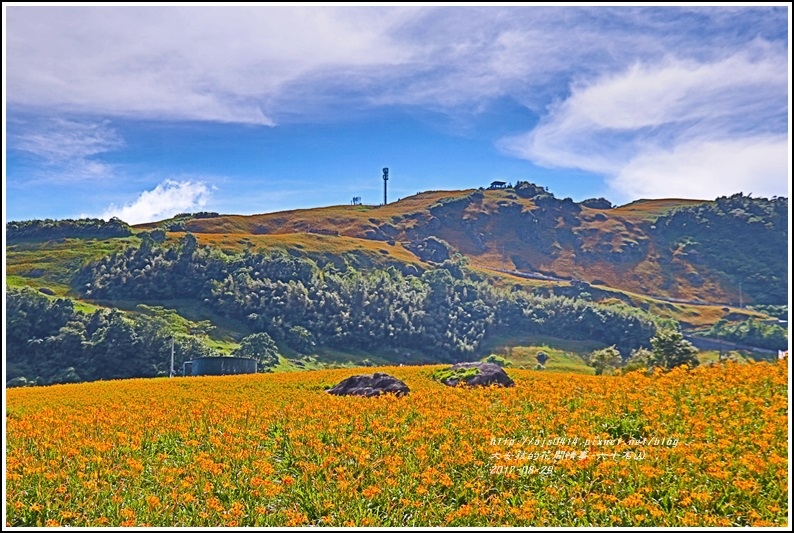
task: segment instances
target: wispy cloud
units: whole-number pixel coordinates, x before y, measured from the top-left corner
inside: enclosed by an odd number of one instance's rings
[[[512,153],[548,167],[576,168],[606,175],[609,186],[626,198],[692,195],[708,198],[741,190],[785,195],[787,188],[787,72],[779,68],[785,61],[785,51],[759,46],[750,52],[741,52],[713,62],[702,62],[669,58],[657,63],[637,63],[623,71],[573,86],[568,97],[554,105],[536,128],[524,135],[503,140],[502,147]]]
[[[211,188],[205,182],[187,180],[179,181],[167,179],[151,190],[142,192],[135,200],[122,206],[110,205],[99,217],[107,220],[108,218],[116,217],[130,224],[137,224],[165,219],[173,216],[181,212],[189,212],[204,208],[211,196]]]
[[[672,52],[698,61],[729,52],[753,39],[772,40],[786,23],[786,12],[768,9],[594,8],[562,7],[279,7],[265,6],[211,7],[142,6],[124,7],[12,7],[7,8],[8,45],[7,72],[8,99],[10,104],[141,118],[198,120],[273,125],[281,119],[336,110],[341,101],[353,110],[362,106],[403,104],[476,111],[483,99],[508,95],[540,111],[570,79],[618,71],[637,59],[656,60]]]
[[[108,7],[7,7],[7,98],[10,109],[138,119],[208,121],[272,126],[280,123],[334,120],[388,105],[437,111],[462,119],[488,111],[488,103],[504,97],[525,106],[535,117],[526,134],[503,142],[509,153],[545,166],[577,168],[606,175],[610,185],[626,197],[644,191],[665,193],[643,176],[660,175],[648,167],[653,161],[682,162],[676,168],[692,170],[697,148],[734,151],[724,158],[735,157],[737,143],[756,148],[740,152],[748,156],[779,147],[779,137],[787,132],[788,9],[769,7],[372,7],[196,7],[156,6]],[[720,183],[744,183],[737,174],[746,164],[734,164],[737,175]],[[97,155],[88,154],[81,161],[98,165]]]
[[[284,84],[318,68],[342,69],[398,63],[407,53],[406,48],[392,46],[387,26],[405,15],[394,9],[247,7],[101,7],[97,8],[65,7],[32,8],[8,7],[8,75],[9,101],[16,105],[54,108],[86,113],[160,119],[195,120],[273,125],[269,99],[278,94]]]
[[[56,177],[61,181],[75,181],[108,177],[112,171],[111,166],[96,157],[123,148],[125,144],[118,132],[110,126],[110,121],[82,121],[57,118],[25,125],[22,132],[12,138],[9,147],[31,155],[41,161],[42,176],[37,178]]]

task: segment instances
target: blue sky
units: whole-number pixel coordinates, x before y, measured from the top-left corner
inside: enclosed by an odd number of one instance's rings
[[[373,7],[57,7],[4,5],[5,143],[5,220],[117,216],[131,223],[163,219],[179,212],[203,210],[247,214],[349,203],[354,195],[371,205],[382,201],[381,168],[390,167],[390,201],[429,189],[460,189],[484,186],[495,180],[529,180],[576,200],[602,195],[619,204],[641,198],[681,197],[710,199],[740,191],[758,196],[790,196],[788,7]]]

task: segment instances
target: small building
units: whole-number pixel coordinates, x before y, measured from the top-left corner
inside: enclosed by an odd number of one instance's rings
[[[488,186],[488,190],[503,189],[507,188],[507,182],[501,181],[493,181],[489,187]]]
[[[184,363],[183,368],[184,375],[200,376],[205,375],[227,375],[257,373],[257,361],[251,358],[235,357],[200,357]]]

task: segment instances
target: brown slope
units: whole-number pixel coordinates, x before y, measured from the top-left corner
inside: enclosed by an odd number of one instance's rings
[[[277,244],[275,235],[303,234],[316,236],[295,241],[281,239],[279,246],[301,245],[306,253],[316,248],[327,254],[336,246],[339,254],[355,248],[368,248],[363,242],[382,241],[381,253],[400,255],[395,260],[407,262],[411,255],[405,247],[431,236],[447,241],[455,250],[468,257],[474,266],[580,280],[641,294],[688,300],[719,302],[728,300],[732,296],[716,277],[657,245],[649,234],[653,220],[677,207],[696,205],[704,201],[679,199],[641,200],[613,209],[594,209],[548,196],[525,198],[512,189],[497,190],[429,191],[383,206],[335,206],[247,216],[231,215],[188,220],[184,227],[209,243],[209,234],[234,236],[241,241],[240,235],[270,236],[270,246]]]

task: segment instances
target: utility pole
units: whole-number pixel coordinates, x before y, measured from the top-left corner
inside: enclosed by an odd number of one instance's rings
[[[174,337],[172,334],[171,353],[171,360],[170,373],[169,377],[172,378],[175,376],[174,361]]]
[[[740,279],[739,286],[739,307],[742,308],[743,308],[743,301],[742,286],[742,282]]]

